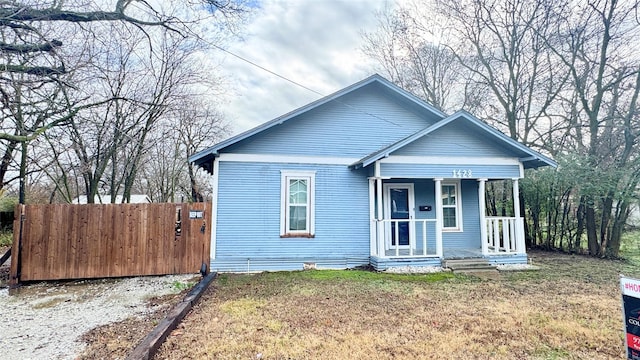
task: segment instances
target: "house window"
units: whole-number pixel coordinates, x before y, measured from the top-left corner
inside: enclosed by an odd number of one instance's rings
[[[453,183],[442,183],[442,199],[443,221],[443,230],[461,231],[461,209],[460,205],[461,203],[459,182]]]
[[[289,171],[283,170],[281,173],[282,184],[281,185],[281,229],[280,233],[281,237],[313,237],[315,231],[314,227],[315,205],[314,198],[315,188],[315,172],[305,171]]]

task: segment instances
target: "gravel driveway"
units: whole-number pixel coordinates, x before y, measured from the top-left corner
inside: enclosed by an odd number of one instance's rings
[[[0,289],[0,357],[4,359],[73,359],[82,352],[85,345],[79,341],[81,335],[97,326],[119,321],[132,316],[143,316],[155,310],[146,303],[150,297],[176,293],[181,290],[175,282],[187,283],[194,280],[194,274],[182,275],[77,281],[61,283],[39,283],[19,288],[15,294],[9,295],[7,288]]]

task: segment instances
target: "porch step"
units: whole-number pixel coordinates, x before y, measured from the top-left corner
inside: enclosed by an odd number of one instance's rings
[[[476,273],[485,272],[498,272],[495,266],[489,263],[486,259],[480,258],[472,258],[468,259],[461,259],[443,260],[443,267],[451,269],[454,273],[458,272],[471,273],[478,272]]]

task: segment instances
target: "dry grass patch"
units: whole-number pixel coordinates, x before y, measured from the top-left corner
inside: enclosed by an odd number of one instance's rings
[[[210,358],[223,359],[366,359],[417,358],[443,359],[460,358],[501,359],[599,359],[624,358],[620,317],[620,304],[617,274],[639,275],[637,269],[622,261],[609,261],[557,254],[533,253],[535,263],[543,268],[537,272],[505,273],[497,280],[486,280],[449,274],[397,275],[360,271],[314,271],[244,275],[221,275],[176,332],[169,337],[156,359]]]

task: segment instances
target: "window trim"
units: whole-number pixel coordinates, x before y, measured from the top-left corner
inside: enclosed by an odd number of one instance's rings
[[[441,193],[444,194],[443,188],[446,186],[454,186],[456,195],[456,202],[455,206],[447,205],[446,207],[442,202],[443,199],[439,199],[443,217],[442,224],[442,232],[462,232],[463,230],[462,198],[461,193],[461,183],[458,179],[458,181],[443,181],[441,184]],[[456,227],[444,227],[444,208],[455,208],[456,216]]]
[[[280,238],[311,238],[315,237],[315,179],[316,171],[288,170],[281,170],[281,194],[280,198],[281,202],[280,209]],[[289,220],[289,180],[293,179],[304,179],[308,181],[307,190],[307,230],[288,230]]]

